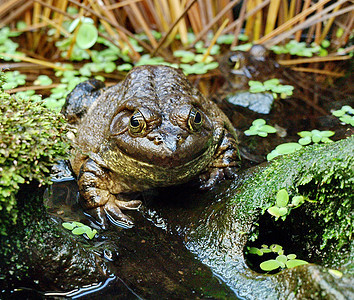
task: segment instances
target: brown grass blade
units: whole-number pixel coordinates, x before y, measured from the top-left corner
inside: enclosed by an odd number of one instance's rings
[[[65,71],[69,69],[67,69],[65,68],[50,62],[32,58],[18,55],[13,54],[1,53],[0,52],[0,57],[2,56],[23,61],[31,63],[48,67],[53,69]]]
[[[270,41],[269,41],[265,43],[268,47],[276,44],[288,38],[298,30],[303,30],[301,29],[307,28],[319,22],[321,22],[331,18],[350,12],[354,10],[354,5],[341,9],[336,12],[333,12],[329,14],[326,14],[330,11],[333,10],[336,5],[341,4],[345,2],[347,2],[347,0],[339,0],[338,2],[327,7],[322,11],[322,17],[320,16],[315,15],[309,18],[304,22],[300,24],[299,24],[290,30],[281,34],[278,35]]]
[[[124,1],[123,1],[109,5],[108,5],[104,7],[108,10],[112,10],[123,7],[123,6],[130,5],[130,4],[142,1],[143,0],[126,0]]]
[[[283,60],[279,60],[278,63],[285,66],[300,64],[307,63],[314,63],[321,62],[336,61],[347,60],[351,59],[351,56],[350,55],[347,55],[343,56],[331,56],[321,57],[303,58],[297,59]]]
[[[21,3],[23,3],[19,8],[13,9],[9,12],[4,10],[3,14],[5,15],[8,14],[8,16],[2,20],[0,22],[0,27],[2,27],[9,24],[11,22],[16,19],[33,6],[33,1],[21,1]],[[4,8],[8,7],[12,7],[10,6],[7,6]],[[30,24],[30,22],[26,23],[29,24]],[[1,9],[0,11],[1,13]]]
[[[157,47],[158,44],[156,40],[151,33],[150,29],[148,25],[142,15],[136,4],[137,3],[132,3],[129,5],[133,12],[138,22],[141,26],[142,27],[144,32],[147,36],[150,42],[153,47]]]
[[[250,11],[246,13],[245,18],[246,19],[247,19],[255,14],[260,10],[267,6],[270,2],[270,0],[264,0],[261,4],[256,6],[255,8]],[[242,27],[242,22],[245,20],[241,20],[239,17],[238,19],[232,22],[229,26],[225,28],[224,32],[229,32],[231,31],[237,26],[241,23],[240,27],[241,25]]]
[[[152,56],[156,55],[161,47],[165,42],[178,23],[185,15],[190,9],[197,0],[191,0],[182,13],[175,21],[170,27],[166,34],[164,36],[159,42],[157,46],[152,53]]]
[[[328,71],[326,70],[317,69],[313,68],[297,67],[292,67],[291,69],[295,71],[302,72],[312,73],[324,75],[335,77],[343,77],[345,74],[345,72],[340,72],[340,73]]]
[[[217,39],[221,34],[223,30],[226,26],[229,21],[229,19],[226,19],[222,24],[218,30],[213,37],[207,50],[204,54],[202,58],[202,62],[206,62],[205,61],[209,55],[212,47],[215,45]]]
[[[302,12],[306,11],[309,7],[311,3],[311,0],[305,0],[304,4],[302,8]],[[299,30],[295,35],[295,39],[296,41],[300,41],[302,30]],[[299,21],[301,23],[305,21],[306,17],[307,16],[303,16]]]
[[[323,5],[330,1],[331,0],[322,0],[317,3],[311,7],[305,10],[287,22],[278,27],[270,33],[258,40],[257,43],[262,44],[276,36],[278,36],[283,32],[289,29],[290,28],[300,20],[307,16],[316,10],[318,7]],[[342,0],[344,2],[348,0]]]
[[[237,4],[241,0],[233,0],[219,12],[211,22],[197,35],[195,40],[194,41],[188,48],[190,48],[194,46],[196,42],[200,40],[209,30],[216,22],[222,18],[225,13]]]
[[[234,39],[231,45],[231,47],[237,46],[238,44],[239,39],[238,38],[239,34],[241,33],[242,25],[244,22],[246,15],[246,11],[248,0],[244,0],[242,4],[239,16],[237,20],[238,20],[238,24],[236,26],[234,33]]]
[[[334,17],[333,17],[329,19],[326,24],[322,32],[322,34],[320,38],[319,43],[320,43],[324,40],[328,33],[335,19]],[[339,5],[335,7],[333,11],[334,12],[338,11],[340,9],[341,5]]]

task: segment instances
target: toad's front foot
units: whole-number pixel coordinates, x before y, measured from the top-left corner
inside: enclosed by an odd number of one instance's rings
[[[87,213],[95,219],[102,228],[107,228],[108,224],[108,220],[115,225],[127,228],[131,228],[133,225],[133,221],[120,210],[137,210],[141,205],[141,201],[136,200],[126,201],[117,198],[111,191],[113,188],[111,179],[109,176],[109,172],[103,168],[90,158],[82,165],[78,178],[78,184],[80,193],[82,196],[81,203]],[[118,190],[114,191],[119,194]]]
[[[137,200],[125,201],[114,199],[115,200],[109,199],[104,205],[91,209],[86,210],[89,215],[92,216],[103,229],[107,229],[108,225],[108,220],[113,224],[125,228],[130,228],[134,226],[134,221],[120,210],[134,210],[138,209],[141,205],[141,201]],[[114,198],[113,194],[111,198]]]

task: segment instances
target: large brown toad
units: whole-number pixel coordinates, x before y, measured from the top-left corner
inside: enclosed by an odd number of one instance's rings
[[[78,178],[78,183],[84,208],[97,219],[104,228],[107,224],[107,218],[114,223],[132,225],[131,219],[122,213],[120,209],[137,209],[142,202],[136,200],[126,201],[123,194],[142,191],[152,188],[179,184],[186,182],[199,175],[202,181],[202,188],[209,188],[224,176],[230,176],[238,166],[239,158],[234,128],[221,110],[212,102],[206,99],[187,79],[180,70],[165,66],[141,66],[133,69],[122,82],[106,89],[100,81],[92,80],[79,84],[68,96],[63,111],[69,121],[77,127],[77,133],[74,142],[74,151],[71,165]]]

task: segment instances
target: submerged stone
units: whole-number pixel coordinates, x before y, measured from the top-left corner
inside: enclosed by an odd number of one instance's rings
[[[245,91],[244,91],[233,94],[228,95],[225,100],[234,105],[245,107],[255,112],[263,114],[269,114],[271,110],[274,99],[273,95],[269,93],[253,93]]]

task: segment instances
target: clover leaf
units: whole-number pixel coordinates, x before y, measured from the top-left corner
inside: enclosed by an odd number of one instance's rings
[[[260,267],[263,271],[268,272],[273,271],[279,269],[291,268],[309,263],[304,260],[296,259],[296,254],[291,254],[285,255],[284,252],[283,247],[277,244],[273,244],[269,247],[263,244],[261,248],[253,247],[247,247],[247,254],[254,254],[259,256],[263,256],[265,254],[270,253],[274,253],[278,254],[275,259],[266,260],[260,263]]]
[[[70,230],[75,235],[81,235],[85,234],[89,239],[93,239],[97,232],[97,230],[96,229],[92,229],[88,226],[80,222],[79,222],[73,221],[75,222],[66,222],[62,223],[62,226],[66,229]]]

